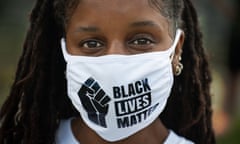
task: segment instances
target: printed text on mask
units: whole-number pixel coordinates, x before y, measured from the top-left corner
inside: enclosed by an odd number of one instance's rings
[[[152,101],[151,98],[151,89],[147,78],[145,78],[145,79],[131,83],[126,86],[127,85],[115,86],[113,88],[113,94],[116,101],[115,104],[115,109],[116,111],[118,128],[122,128],[129,127],[141,122],[147,118],[154,111],[158,105],[158,104],[151,106]]]

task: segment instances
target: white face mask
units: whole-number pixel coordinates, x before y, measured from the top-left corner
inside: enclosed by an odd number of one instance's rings
[[[159,115],[163,111],[170,93],[173,83],[173,75],[171,61],[172,61],[170,57],[174,52],[182,31],[178,29],[176,35],[173,45],[168,50],[164,51],[154,52],[132,55],[108,55],[96,57],[80,56],[74,56],[67,53],[64,39],[61,40],[63,54],[67,63],[66,74],[68,91],[68,95],[76,109],[79,111],[82,118],[86,124],[105,140],[110,141],[117,141],[126,138],[151,124]]]

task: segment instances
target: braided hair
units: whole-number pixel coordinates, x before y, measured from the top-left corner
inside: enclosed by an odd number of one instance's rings
[[[211,118],[212,114],[211,101],[210,89],[211,77],[209,69],[209,66],[203,45],[202,38],[202,34],[199,28],[198,17],[195,9],[193,5],[190,0],[162,0],[165,6],[165,10],[164,8],[161,9],[171,20],[176,21],[172,23],[184,30],[185,34],[185,39],[183,47],[182,58],[182,64],[185,66],[180,76],[175,77],[175,80],[170,98],[169,97],[168,103],[164,111],[160,116],[160,117],[163,122],[168,128],[173,129],[176,133],[189,139],[193,141],[198,144],[212,144],[216,143],[212,127]],[[176,8],[171,11],[173,12],[168,12],[171,7]],[[153,2],[157,2],[157,0],[152,0]]]
[[[59,40],[65,35],[65,28],[74,10],[78,4],[80,0],[37,0],[30,16],[30,26],[25,39],[23,47],[23,51],[19,61],[14,82],[11,88],[9,96],[3,105],[0,111],[0,144],[38,144],[42,143],[47,144],[54,144],[55,134],[61,119],[80,116],[72,105],[67,96],[65,73],[65,63],[61,52]],[[199,144],[214,144],[215,141],[211,124],[211,117],[212,113],[211,106],[211,99],[209,89],[211,78],[208,66],[207,58],[205,54],[202,42],[202,35],[199,29],[196,12],[190,0],[149,0],[149,4],[160,11],[162,15],[166,16],[176,29],[176,25],[184,30],[186,39],[184,43],[182,56],[183,56],[182,62],[184,66],[184,70],[180,76],[176,77],[170,98],[164,112],[159,116],[165,125],[179,134]]]

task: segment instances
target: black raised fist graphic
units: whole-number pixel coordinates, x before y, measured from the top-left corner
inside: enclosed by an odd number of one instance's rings
[[[94,79],[90,77],[84,83],[80,89],[78,93],[79,97],[84,108],[87,111],[89,120],[90,120],[98,125],[102,126],[103,127],[107,127],[105,117],[108,112],[108,106],[109,108],[108,102],[110,101],[110,97],[108,96]]]

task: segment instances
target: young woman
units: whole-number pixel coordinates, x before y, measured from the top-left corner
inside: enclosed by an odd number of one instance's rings
[[[49,144],[55,143],[88,144],[138,144],[181,143],[214,144],[215,141],[211,123],[211,98],[209,92],[209,87],[211,79],[207,60],[202,43],[202,36],[198,26],[197,15],[190,0],[114,0],[110,1],[102,0],[38,0],[31,14],[30,20],[31,24],[24,45],[23,53],[19,62],[15,80],[8,98],[1,109],[0,118],[1,122],[0,137],[0,143],[5,144],[36,144],[40,143]]]

